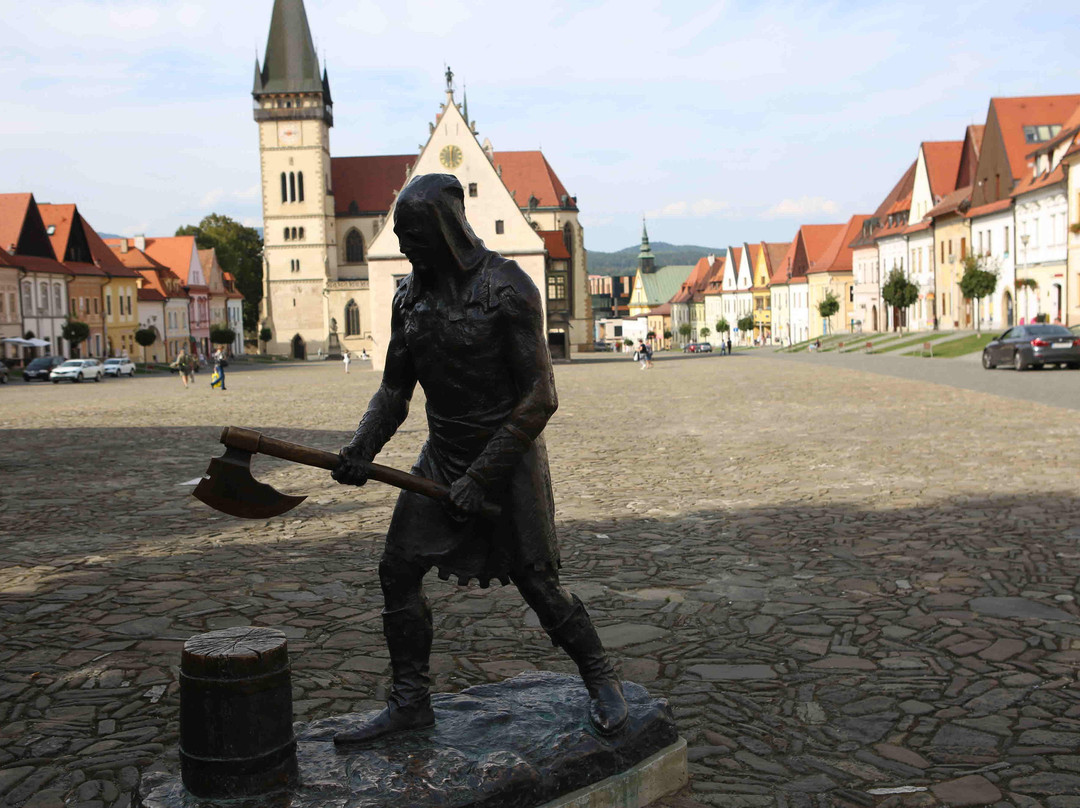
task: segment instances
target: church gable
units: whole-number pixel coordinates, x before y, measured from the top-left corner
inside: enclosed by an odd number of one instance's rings
[[[739,263],[737,282],[737,288],[740,290],[746,290],[751,288],[753,284],[753,276],[751,262],[751,251],[748,245],[744,243]]]
[[[433,173],[450,173],[456,176],[464,188],[466,215],[473,229],[489,248],[505,255],[543,253],[543,242],[519,208],[519,204],[526,204],[527,200],[515,200],[453,101],[453,94],[448,92],[447,100],[427,143],[417,158],[410,176]],[[371,259],[401,257],[400,249],[392,227],[384,226],[370,246],[369,255]],[[393,207],[385,220],[392,225]]]

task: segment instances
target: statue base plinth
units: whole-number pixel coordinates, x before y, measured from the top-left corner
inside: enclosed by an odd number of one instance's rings
[[[325,358],[328,360],[341,360],[343,357],[341,345],[337,332],[331,332],[328,337],[327,354]]]
[[[353,728],[371,714],[349,714],[296,725],[299,783],[289,791],[228,802],[229,806],[299,808],[424,808],[640,808],[682,787],[686,781],[686,746],[678,736],[670,708],[664,700],[652,698],[642,686],[624,683],[631,717],[616,736],[599,736],[588,720],[588,695],[579,677],[539,672],[523,674],[499,683],[473,686],[457,694],[434,695],[435,727],[391,736],[362,747],[337,750],[332,740],[335,733]],[[178,775],[151,773],[143,776],[133,804],[138,808],[189,808],[222,805],[226,802],[196,798],[185,791]]]

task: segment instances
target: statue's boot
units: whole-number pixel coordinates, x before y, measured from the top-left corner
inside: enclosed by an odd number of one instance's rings
[[[574,595],[574,608],[568,617],[558,626],[547,630],[554,644],[566,651],[576,664],[590,696],[590,720],[601,734],[613,734],[623,726],[628,716],[628,710],[619,678],[605,652],[584,604]]]
[[[421,597],[416,602],[398,610],[383,612],[384,633],[391,659],[393,683],[386,707],[372,718],[355,729],[334,735],[334,741],[338,746],[364,743],[392,733],[429,727],[435,723],[430,697],[429,659],[433,636],[431,611],[425,599]]]

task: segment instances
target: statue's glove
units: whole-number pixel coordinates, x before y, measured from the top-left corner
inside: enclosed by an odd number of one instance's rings
[[[339,453],[339,465],[330,473],[333,479],[344,485],[362,486],[367,482],[370,470],[370,464],[374,455],[367,446],[354,441],[342,448]]]
[[[458,521],[465,521],[481,511],[486,497],[486,490],[479,482],[467,473],[455,481],[451,486],[447,505],[450,516]]]

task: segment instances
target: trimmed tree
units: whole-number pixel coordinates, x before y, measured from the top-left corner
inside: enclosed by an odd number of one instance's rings
[[[746,333],[752,334],[754,327],[754,319],[751,313],[738,318],[737,324],[741,337],[744,341]]]
[[[830,326],[829,331],[832,332],[831,323],[831,317],[839,311],[840,305],[839,301],[831,289],[826,292],[824,298],[818,303],[818,311],[823,320]]]
[[[210,333],[210,339],[213,344],[222,345],[227,345],[231,346],[237,335],[234,330],[225,325],[211,326]]]
[[[271,339],[273,335],[270,327],[263,326],[258,333],[258,337],[262,344],[262,352],[266,353],[266,345]]]
[[[722,318],[716,322],[716,330],[721,336],[725,333],[730,331],[730,326],[728,322],[725,318]]]
[[[146,349],[155,343],[157,339],[157,334],[153,329],[145,328],[141,328],[135,331],[134,337],[136,342],[143,347],[144,357],[144,365],[146,365]]]
[[[706,339],[711,335],[711,330],[707,327],[703,327],[698,331],[702,339]]]
[[[84,322],[76,320],[67,319],[62,327],[61,335],[71,346],[73,355],[80,356],[79,345],[87,340],[90,334],[90,327]]]
[[[976,328],[977,334],[981,334],[981,299],[992,295],[997,285],[998,275],[996,268],[987,268],[985,257],[971,254],[963,258],[964,272],[959,284],[961,292],[965,298],[976,300]]]
[[[692,326],[688,323],[681,323],[678,329],[681,336],[683,337],[684,343],[689,339],[692,333]]]
[[[918,300],[918,286],[907,279],[902,270],[894,268],[890,273],[885,284],[882,289],[882,297],[886,304],[903,313],[902,320],[906,320],[906,310]],[[900,328],[904,328],[902,322]]]

